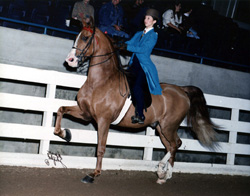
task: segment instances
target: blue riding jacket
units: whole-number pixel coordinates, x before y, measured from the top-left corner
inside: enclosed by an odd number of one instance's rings
[[[159,83],[158,73],[156,68],[150,57],[152,51],[157,41],[158,35],[153,29],[149,31],[142,37],[143,31],[140,31],[135,34],[132,38],[132,39],[126,42],[128,51],[133,52],[132,56],[129,63],[130,66],[133,62],[134,55],[136,55],[139,61],[141,66],[145,73],[149,89],[151,94],[157,95],[161,95],[162,94],[162,90]]]

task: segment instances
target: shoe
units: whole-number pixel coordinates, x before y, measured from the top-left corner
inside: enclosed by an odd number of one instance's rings
[[[134,124],[138,123],[138,116],[139,116],[138,112],[135,111],[135,115],[131,117],[131,122]]]
[[[144,114],[141,118],[139,115],[138,120],[138,124],[144,124],[145,117]]]
[[[131,122],[134,124],[138,123],[138,116],[134,115],[136,116],[132,116],[131,118]]]
[[[139,124],[144,124],[145,116],[144,115],[140,117],[141,116],[134,115],[136,116],[132,116],[131,118],[131,122],[134,124],[138,123]]]

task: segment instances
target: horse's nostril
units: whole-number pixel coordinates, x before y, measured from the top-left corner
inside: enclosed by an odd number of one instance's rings
[[[69,61],[72,62],[74,61],[74,58],[70,58]]]

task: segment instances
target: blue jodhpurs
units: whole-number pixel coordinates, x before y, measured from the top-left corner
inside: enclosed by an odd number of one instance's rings
[[[134,84],[131,90],[134,96],[136,103],[136,111],[139,115],[141,117],[143,116],[144,102],[144,96],[143,87],[148,84],[147,83],[146,76],[142,68],[138,59],[135,54],[133,59],[133,63],[130,69],[135,78]]]

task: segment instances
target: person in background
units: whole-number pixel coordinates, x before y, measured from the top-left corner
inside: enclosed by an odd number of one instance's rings
[[[165,12],[163,13],[162,18],[163,25],[169,32],[174,33],[182,33],[182,29],[178,27],[182,24],[182,16],[180,10],[181,12],[181,3],[177,1],[176,1],[173,9],[169,9]]]
[[[163,35],[160,36],[165,38],[163,39],[166,40],[167,44],[167,48],[174,50],[178,50],[181,49],[181,46],[183,42],[183,36],[185,36],[185,32],[183,35],[183,28],[181,27],[182,21],[182,17],[181,8],[182,4],[178,1],[175,1],[174,6],[172,9],[169,9],[163,13],[162,17],[163,29]]]
[[[148,9],[144,21],[145,27],[144,31],[138,31],[132,38],[132,39],[126,42],[127,46],[127,50],[133,53],[129,63],[130,67],[129,72],[134,75],[135,80],[131,88],[132,97],[134,97],[135,101],[135,115],[131,117],[132,123],[136,123],[143,124],[145,119],[145,117],[143,113],[143,109],[145,109],[144,96],[144,92],[143,90],[146,86],[150,93],[156,95],[162,95],[162,90],[159,83],[158,73],[156,68],[150,57],[151,53],[153,49],[156,44],[158,38],[158,34],[154,30],[154,26],[159,18],[159,12],[154,9]]]
[[[196,23],[195,25],[193,14],[192,15],[193,9],[188,6],[184,7],[184,9],[183,20],[181,26],[183,30],[183,36],[187,35],[186,36],[185,41],[184,48],[183,52],[194,54],[198,54],[198,52],[200,49],[200,38],[196,30]]]
[[[82,0],[84,1],[79,1],[75,3],[73,9],[72,14],[72,18],[76,20],[82,21],[82,18],[86,18],[84,19],[90,18],[90,15],[94,20],[94,8],[93,6],[89,4],[90,0]]]
[[[113,36],[121,37],[125,38],[129,38],[129,35],[125,32],[123,30],[123,22],[124,12],[122,7],[120,4],[120,0],[113,0],[103,5],[102,6],[99,11],[99,29],[106,34]]]
[[[192,9],[190,9],[186,11],[183,15],[183,20],[181,26],[183,33],[186,33],[187,37],[198,39],[200,39],[200,37],[199,37],[197,32],[193,26],[194,26],[194,22],[192,16]]]
[[[94,21],[94,8],[93,6],[89,4],[90,0],[84,0],[82,1],[77,1],[74,5],[72,13],[72,17],[71,20],[66,20],[66,26],[70,27],[68,26],[71,26],[69,25],[76,26],[79,28],[83,27],[82,26],[82,19],[84,18],[86,21],[87,23],[90,19],[91,16]]]
[[[91,20],[91,16],[93,21],[94,21],[94,8],[93,6],[89,4],[90,0],[84,0],[82,1],[77,1],[74,5],[72,13],[72,17],[71,20],[66,21],[66,26],[76,27],[80,32],[82,28],[82,19],[84,19],[87,23]],[[88,59],[81,63],[78,67],[77,66],[76,72],[80,74],[86,75],[88,74],[89,60],[90,59]]]
[[[145,14],[148,8],[145,4],[144,0],[134,0],[133,4],[127,5],[126,8],[127,8],[125,12],[128,20],[128,30],[131,35],[133,35],[138,31],[143,29],[144,28],[144,24],[143,19],[144,21]]]

